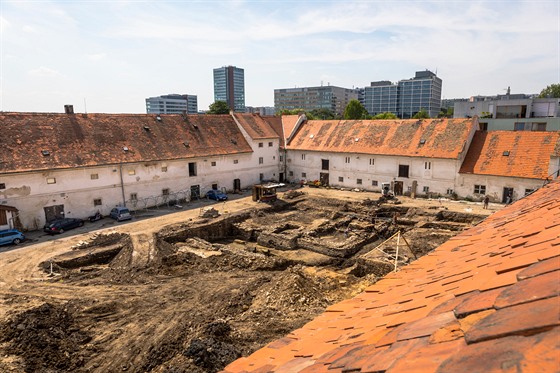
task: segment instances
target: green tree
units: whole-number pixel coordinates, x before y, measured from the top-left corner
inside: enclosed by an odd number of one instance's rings
[[[230,110],[229,106],[228,105],[225,101],[215,101],[215,102],[209,105],[209,109],[208,113],[211,114],[229,114]]]
[[[320,108],[322,109],[315,109],[308,113],[308,118],[310,114],[313,118],[314,118],[322,120],[330,120],[335,118],[335,115],[333,111],[329,109],[325,108]]]
[[[430,118],[429,114],[427,113],[425,109],[421,109],[420,111],[415,114],[412,118],[415,119],[426,119]]]
[[[560,98],[560,84],[551,84],[541,91],[541,92],[538,97],[541,98]]]
[[[349,102],[344,111],[343,118],[346,119],[365,119],[368,114],[366,110],[362,104],[358,101],[358,100],[354,99]]]
[[[388,112],[383,112],[385,113],[380,113],[372,117],[374,118],[371,119],[377,120],[394,119],[398,119],[398,118],[394,113]]]

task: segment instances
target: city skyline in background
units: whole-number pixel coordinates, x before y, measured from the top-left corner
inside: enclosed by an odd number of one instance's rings
[[[368,87],[372,81],[388,80],[394,83],[411,77],[415,71],[431,70],[443,80],[442,99],[504,94],[509,86],[513,93],[537,93],[547,86],[560,81],[560,3],[556,1],[476,2],[390,2],[368,1],[259,2],[241,1],[196,2],[14,1],[0,2],[0,111],[61,112],[64,104],[73,104],[77,112],[142,113],[146,111],[145,98],[174,93],[197,95],[199,110],[206,110],[214,100],[213,69],[219,66],[237,66],[245,69],[245,106],[274,106],[274,89],[301,87],[335,86],[349,88]]]

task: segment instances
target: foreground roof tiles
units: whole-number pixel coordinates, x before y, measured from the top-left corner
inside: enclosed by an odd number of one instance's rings
[[[489,217],[479,225],[454,237],[429,254],[394,273],[389,274],[358,296],[331,306],[321,315],[303,327],[255,352],[230,364],[223,372],[424,372],[560,372],[560,182],[554,182]]]
[[[14,172],[135,162],[180,159],[251,152],[251,148],[230,115],[162,115],[158,116],[151,114],[86,114],[24,113],[0,113],[0,124],[2,131],[0,138],[0,172]]]
[[[557,156],[560,148],[560,132],[500,131],[483,132],[477,131],[459,173],[517,177],[545,179],[548,175],[550,159],[551,156]]]
[[[302,124],[293,138],[288,145],[288,149],[300,150],[387,155],[397,155],[415,157],[458,159],[467,146],[477,124],[476,119],[443,119],[403,120],[366,120],[362,121],[342,120],[311,120]]]

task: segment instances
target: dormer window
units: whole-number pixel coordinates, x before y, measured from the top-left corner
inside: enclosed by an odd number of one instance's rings
[[[46,150],[42,150],[41,152],[43,156],[50,156],[50,151]]]

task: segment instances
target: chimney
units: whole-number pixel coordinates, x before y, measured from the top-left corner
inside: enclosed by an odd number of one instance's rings
[[[64,105],[65,113],[68,114],[74,114],[73,105]]]

